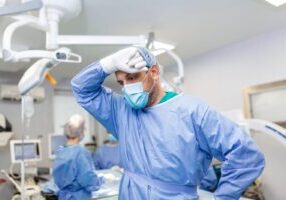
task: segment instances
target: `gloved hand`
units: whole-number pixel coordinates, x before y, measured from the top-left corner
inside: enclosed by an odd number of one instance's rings
[[[142,71],[146,71],[149,69],[146,67],[146,63],[136,47],[128,47],[117,52],[104,58],[99,61],[102,66],[104,71],[108,74],[110,74],[119,70],[128,73],[136,73]]]
[[[112,175],[114,174],[108,173],[103,173],[105,174],[101,173],[97,175],[99,176],[98,177],[101,179],[102,183],[103,184],[115,182],[117,180],[116,176]]]

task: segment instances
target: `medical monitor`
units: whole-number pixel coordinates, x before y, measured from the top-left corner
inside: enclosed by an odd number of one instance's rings
[[[14,163],[21,163],[23,159],[26,162],[36,162],[41,160],[41,144],[40,140],[23,140],[25,141],[19,140],[11,140],[10,144],[11,162]]]
[[[67,139],[65,135],[55,134],[50,134],[49,137],[49,157],[50,159],[54,159],[55,157],[56,152],[59,147],[65,145],[67,141]]]

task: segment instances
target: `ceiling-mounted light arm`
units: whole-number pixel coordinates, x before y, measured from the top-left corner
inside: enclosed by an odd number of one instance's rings
[[[77,54],[72,53],[69,49],[65,48],[61,48],[55,51],[36,50],[31,50],[19,52],[14,52],[14,56],[17,60],[21,60],[31,58],[44,58],[51,59],[55,60],[59,62],[76,63],[80,63],[82,60],[81,56],[80,56]]]
[[[33,0],[29,1],[22,3],[8,5],[4,5],[1,7],[0,8],[0,16],[9,15],[13,15],[29,11],[36,10],[37,10],[43,7],[43,2],[40,0]]]
[[[16,62],[20,60],[17,57],[17,55],[21,52],[19,52],[12,50],[11,45],[12,47],[12,38],[16,30],[24,26],[31,25],[29,26],[33,26],[33,27],[43,31],[47,31],[48,27],[38,21],[37,18],[31,17],[21,20],[14,22],[7,27],[4,32],[3,37],[2,44],[3,44],[2,48],[3,53],[3,57],[4,61],[9,62]]]
[[[178,86],[183,84],[184,82],[184,66],[182,61],[180,57],[172,51],[170,50],[166,50],[166,53],[169,55],[176,61],[178,69],[178,76],[177,76],[173,78],[174,83]]]
[[[151,49],[152,49],[155,38],[155,36],[154,32],[150,32],[148,35],[147,43],[146,44],[146,48]]]
[[[156,56],[160,55],[162,53],[166,53],[177,63],[178,71],[178,76],[174,77],[173,80],[174,84],[176,84],[178,86],[182,85],[184,82],[184,65],[180,57],[172,51],[168,49],[160,48],[162,49],[158,49],[152,50],[152,53]]]
[[[26,16],[21,16],[20,18],[19,16],[19,21],[14,22],[7,27],[4,32],[3,37],[3,53],[2,53],[4,61],[9,62],[17,62],[24,59],[37,58],[44,58],[53,59],[61,62],[76,63],[80,63],[82,59],[79,55],[72,53],[69,49],[65,48],[60,48],[59,50],[55,51],[35,50],[19,51],[12,50],[11,45],[12,47],[12,38],[16,30],[24,26],[31,26],[40,30],[47,32],[49,28],[48,24],[44,23],[43,22],[38,20],[38,18]]]
[[[134,36],[103,36],[83,35],[59,35],[57,41],[59,46],[60,45],[145,45],[146,41],[146,37],[144,35]]]
[[[278,7],[283,5],[286,4],[286,0],[264,0],[267,2],[273,5],[274,6]]]
[[[34,63],[31,67],[28,68],[23,75],[18,84],[18,88],[21,95],[25,95],[31,90],[42,83],[45,77],[51,69],[58,65],[60,63],[52,59],[42,58]]]
[[[164,74],[164,69],[165,67],[161,64],[159,64],[160,68],[160,71],[161,83],[163,87],[166,91],[171,91],[179,93],[183,92],[182,91],[182,90],[178,85],[174,84],[174,82],[168,80]]]
[[[25,95],[26,94],[32,89],[42,83],[42,82],[49,72],[51,70],[60,63],[65,62],[69,62],[69,63],[73,62],[73,56],[77,57],[78,56],[70,52],[70,49],[66,48],[63,47],[54,52],[47,53],[47,51],[40,51],[33,53],[39,55],[40,59],[33,64],[24,74],[18,84],[19,91],[21,95]],[[80,55],[77,62],[81,62],[81,58]],[[51,77],[50,75],[47,77]]]
[[[11,47],[12,37],[16,30],[24,26],[32,26],[32,27],[43,31],[47,31],[48,29],[48,27],[38,21],[38,18],[29,16],[20,16],[18,21],[11,23],[5,30],[3,36],[3,48],[11,49]]]
[[[174,83],[177,87],[183,84],[184,80],[184,66],[182,61],[180,57],[172,51],[175,47],[173,45],[155,41],[155,36],[154,32],[150,32],[146,43],[146,48],[150,49],[152,53],[156,56],[160,55],[161,54],[166,53],[173,59],[174,59],[177,64],[178,70],[178,76],[174,77],[173,80]]]

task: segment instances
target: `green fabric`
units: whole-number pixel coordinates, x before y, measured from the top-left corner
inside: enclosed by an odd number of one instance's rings
[[[160,101],[159,104],[160,104],[167,101],[172,98],[178,95],[177,93],[173,92],[168,92],[166,91],[164,96],[163,97]]]

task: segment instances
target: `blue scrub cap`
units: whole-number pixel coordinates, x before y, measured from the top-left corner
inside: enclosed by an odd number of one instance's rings
[[[157,64],[157,62],[156,58],[147,48],[143,47],[137,47],[141,56],[142,56],[144,60],[147,64],[146,67],[148,68],[152,67],[152,66]]]

